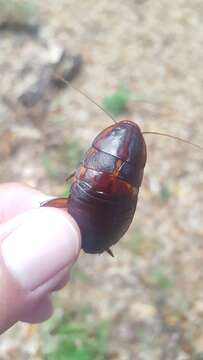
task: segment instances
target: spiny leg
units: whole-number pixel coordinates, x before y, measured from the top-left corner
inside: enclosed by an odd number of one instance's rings
[[[114,255],[111,249],[108,249],[107,252],[110,256],[114,257]]]
[[[72,178],[75,176],[76,171],[72,172],[66,179],[66,183],[67,182]]]

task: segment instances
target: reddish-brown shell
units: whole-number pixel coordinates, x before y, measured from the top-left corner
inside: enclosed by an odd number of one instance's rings
[[[138,125],[130,121],[125,120],[117,123],[103,130],[94,140],[91,147],[87,152],[81,165],[77,171],[70,191],[70,195],[68,201],[68,212],[74,217],[80,228],[82,236],[82,246],[84,250],[89,253],[100,253],[106,250],[120,239],[127,230],[133,218],[136,207],[139,188],[142,182],[144,168],[146,161],[146,145],[142,134]]]

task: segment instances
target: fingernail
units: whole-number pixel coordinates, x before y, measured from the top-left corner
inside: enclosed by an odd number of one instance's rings
[[[31,210],[25,221],[10,234],[3,242],[1,249],[4,261],[8,269],[13,276],[22,287],[27,290],[33,290],[48,281],[66,266],[69,270],[77,258],[80,248],[80,234],[77,226],[71,216],[62,212],[61,210],[50,208],[41,208],[39,209]]]

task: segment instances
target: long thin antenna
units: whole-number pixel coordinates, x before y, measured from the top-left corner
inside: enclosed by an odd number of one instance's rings
[[[58,75],[53,76],[60,80],[64,83],[69,86],[73,89],[78,92],[85,97],[95,105],[101,110],[109,117],[113,120],[114,123],[116,123],[116,121],[111,114],[107,111],[100,105],[97,103],[81,90],[78,88],[74,86],[68,81],[64,79],[60,76]]]
[[[193,146],[199,149],[203,150],[203,147],[202,147],[199,145],[193,143],[187,140],[185,140],[179,137],[175,136],[160,132],[150,131],[148,131],[144,132],[146,131],[142,132],[142,134],[150,134],[163,136],[175,139],[188,144]]]

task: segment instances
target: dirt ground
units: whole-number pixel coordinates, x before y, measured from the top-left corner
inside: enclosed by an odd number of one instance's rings
[[[83,96],[68,88],[47,94],[46,101],[27,109],[18,102],[19,95],[32,83],[38,67],[56,57],[59,50],[65,48],[72,54],[80,54],[83,59],[83,67],[73,83],[101,104],[104,97],[113,93],[120,84],[126,85],[134,98],[129,101],[126,111],[117,119],[126,118],[136,122],[146,131],[152,130],[166,132],[203,145],[203,128],[202,124],[203,106],[202,96],[203,90],[203,5],[201,0],[152,1],[130,0],[123,1],[91,0],[80,1],[62,0],[55,2],[48,0],[44,3],[36,1],[37,9],[35,17],[41,25],[40,34],[41,40],[16,32],[0,32],[0,70],[1,76],[0,99],[0,134],[1,181],[21,181],[53,195],[61,195],[65,189],[65,178],[69,170],[65,161],[68,155],[63,152],[71,151],[71,162],[77,152],[86,150],[97,133],[110,124],[110,119]],[[203,360],[203,229],[202,225],[203,209],[203,168],[202,151],[168,138],[146,135],[148,151],[148,160],[135,218],[129,231],[114,249],[115,259],[107,255],[93,256],[81,253],[75,275],[70,283],[56,298],[56,312],[63,308],[65,312],[76,311],[86,304],[93,309],[84,321],[106,320],[110,323],[105,359],[126,360]],[[42,359],[40,332],[41,326],[20,325],[16,326],[0,338],[0,360]]]

